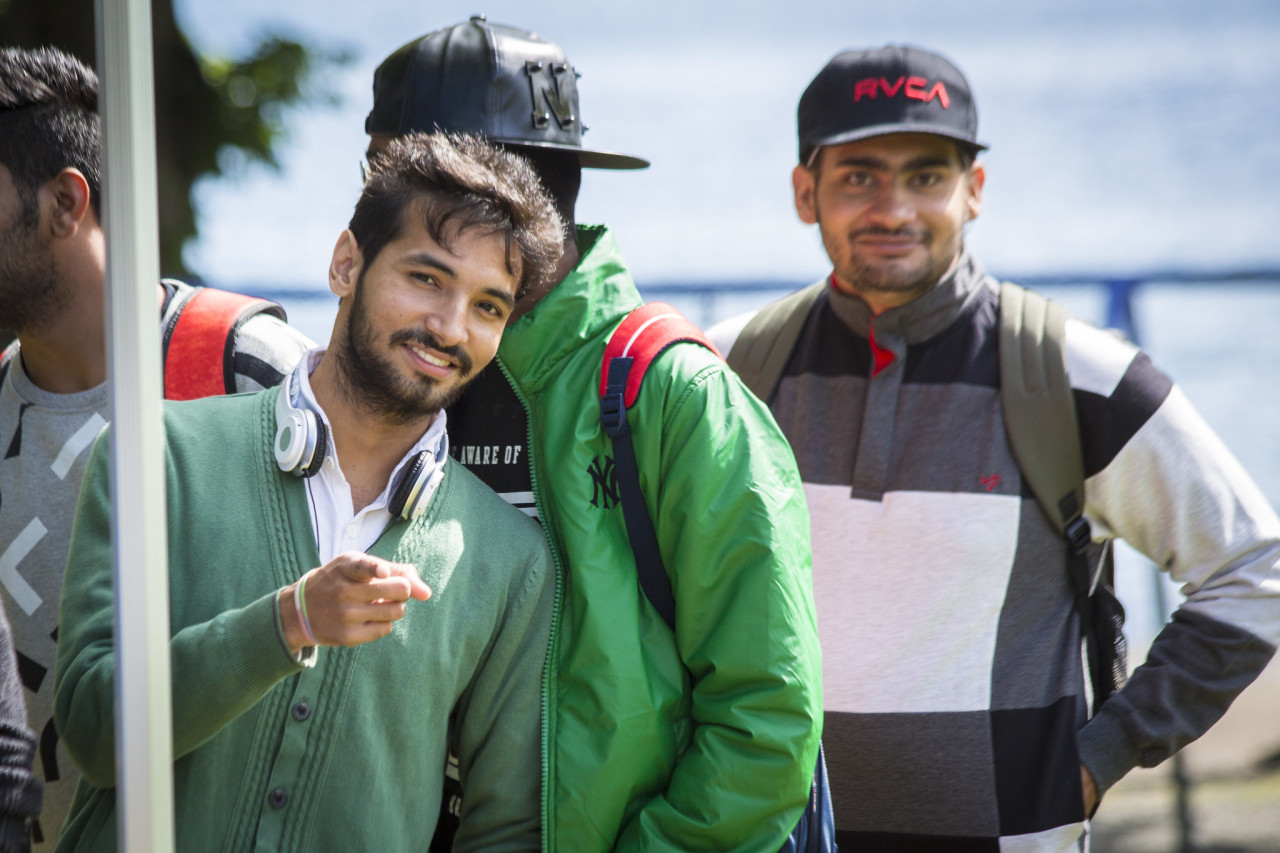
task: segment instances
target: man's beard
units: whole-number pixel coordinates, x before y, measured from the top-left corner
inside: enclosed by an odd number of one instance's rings
[[[887,293],[924,293],[938,283],[951,267],[962,248],[961,232],[957,232],[954,244],[940,259],[935,260],[934,247],[935,236],[931,230],[906,228],[895,230],[872,226],[843,235],[844,246],[827,245],[828,255],[834,259],[842,256],[838,249],[845,248],[843,262],[836,270],[838,277],[847,282],[859,291]],[[918,240],[925,253],[924,259],[910,267],[903,267],[891,262],[865,262],[860,259],[856,245],[857,238],[865,235],[890,236],[910,236]]]
[[[407,380],[390,360],[376,352],[375,342],[378,335],[367,315],[362,273],[358,279],[344,339],[335,342],[340,392],[351,404],[392,424],[409,424],[432,416],[455,401],[472,377],[472,358],[459,346],[444,346],[434,336],[422,329],[403,329],[390,334],[386,342],[390,348],[410,343],[445,354],[454,360],[457,366],[459,382],[444,388],[438,380],[425,376]]]
[[[68,300],[68,295],[58,274],[56,264],[48,245],[40,240],[38,232],[38,215],[34,207],[28,210],[24,204],[24,210],[0,237],[0,327],[21,333],[48,326],[60,316]]]

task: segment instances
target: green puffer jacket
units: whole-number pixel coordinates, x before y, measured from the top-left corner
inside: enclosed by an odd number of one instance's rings
[[[497,360],[528,410],[534,494],[559,568],[560,584],[549,659],[544,848],[583,853],[612,849],[776,851],[799,817],[808,794],[821,728],[820,656],[812,597],[808,514],[792,454],[769,412],[719,359],[699,345],[676,345],[655,361],[630,415],[641,481],[677,601],[675,637],[639,589],[621,507],[601,484],[611,480],[612,449],[599,424],[599,379],[605,342],[626,314],[642,302],[607,230],[598,227],[579,229],[580,265],[504,335]]]

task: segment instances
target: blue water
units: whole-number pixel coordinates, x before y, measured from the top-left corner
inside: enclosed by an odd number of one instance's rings
[[[1089,0],[1038,4],[1017,0],[830,2],[822,0],[696,4],[666,0],[612,2],[365,2],[354,6],[346,0],[225,0],[216,4],[177,0],[179,18],[196,44],[208,51],[239,54],[268,28],[353,51],[355,60],[325,78],[341,105],[296,110],[286,116],[291,135],[278,173],[257,166],[241,170],[239,179],[200,186],[201,238],[186,257],[211,282],[244,290],[287,287],[324,292],[329,254],[356,197],[372,68],[394,47],[423,32],[485,11],[491,19],[535,29],[560,43],[579,71],[588,144],[651,158],[654,166],[641,173],[587,173],[579,206],[580,220],[609,222],[640,282],[775,280],[801,285],[823,274],[827,265],[815,233],[795,220],[788,177],[795,160],[794,103],[812,75],[839,49],[901,41],[931,47],[951,56],[967,73],[976,91],[988,175],[982,215],[969,229],[968,243],[991,269],[1007,276],[1084,271],[1113,274],[1154,269],[1280,267],[1280,4],[1266,0]],[[1135,306],[1140,341],[1188,395],[1277,506],[1280,502],[1280,406],[1276,392],[1280,353],[1280,287],[1221,286],[1153,286],[1139,293]],[[1141,564],[1127,559],[1120,578],[1140,605],[1129,608],[1138,645],[1150,631],[1150,574]],[[326,339],[336,300],[289,303],[292,318],[315,338]],[[1056,292],[1080,317],[1103,320],[1102,293],[1078,288]],[[705,323],[743,310],[764,296],[722,300],[706,315],[695,299],[681,305]]]

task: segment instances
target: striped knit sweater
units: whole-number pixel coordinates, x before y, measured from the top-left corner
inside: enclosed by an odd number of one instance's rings
[[[1187,597],[1128,684],[1089,721],[1077,625],[1061,539],[1054,533],[1018,472],[1003,427],[999,390],[997,294],[994,281],[968,256],[926,296],[874,318],[861,300],[829,289],[811,314],[770,406],[796,453],[812,517],[814,580],[823,655],[826,748],[840,845],[854,850],[1055,851],[1084,849],[1084,819],[1079,764],[1085,764],[1104,791],[1134,766],[1153,766],[1205,731],[1267,663],[1280,639],[1280,521],[1254,484],[1169,379],[1130,343],[1073,319],[1067,329],[1068,370],[1078,410],[1086,470],[1086,511],[1096,538],[1121,537],[1182,583]],[[712,330],[719,345],[734,331]]]

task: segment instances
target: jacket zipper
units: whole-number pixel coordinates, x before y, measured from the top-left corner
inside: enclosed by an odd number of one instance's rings
[[[550,838],[553,819],[554,786],[551,777],[551,701],[552,675],[558,646],[563,574],[562,562],[554,541],[547,530],[543,505],[541,501],[536,467],[534,463],[535,449],[533,438],[533,421],[527,401],[502,359],[496,356],[495,360],[525,412],[527,427],[526,435],[531,487],[540,525],[552,557],[555,570],[555,587],[552,618],[549,634],[548,645],[542,676],[542,769],[543,791],[542,814],[542,851],[553,850]]]

